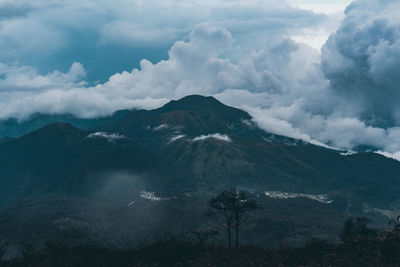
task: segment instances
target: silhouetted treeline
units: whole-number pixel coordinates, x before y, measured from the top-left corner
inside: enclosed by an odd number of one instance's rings
[[[338,244],[334,244],[321,240],[314,240],[302,247],[283,247],[272,249],[250,246],[234,248],[210,246],[174,240],[163,241],[150,245],[143,246],[133,250],[115,250],[92,246],[79,246],[73,247],[48,243],[44,248],[39,251],[29,247],[25,249],[21,258],[1,262],[1,266],[33,266],[38,267],[57,266],[61,267],[68,266],[97,266],[210,266],[400,266],[400,235],[395,230],[373,235],[358,234],[351,240]]]

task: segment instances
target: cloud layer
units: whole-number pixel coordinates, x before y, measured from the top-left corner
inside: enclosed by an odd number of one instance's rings
[[[326,16],[294,8],[280,0],[251,0],[247,1],[233,0],[200,1],[196,0],[154,0],[150,1],[138,0],[119,0],[115,1],[101,0],[72,0],[60,1],[38,0],[0,0],[0,57],[2,62],[7,64],[17,62],[23,65],[36,66],[41,74],[51,72],[55,69],[66,71],[73,61],[80,62],[87,68],[88,78],[92,83],[98,80],[103,81],[112,74],[137,67],[142,58],[147,58],[154,62],[167,58],[167,51],[174,42],[181,39],[185,40],[196,25],[204,23],[225,28],[231,32],[239,42],[246,43],[246,47],[259,47],[272,36],[278,34],[293,34],[300,29],[318,27],[325,28],[329,24]]]
[[[21,9],[8,3],[9,12],[0,18],[0,36],[9,36],[0,45],[4,54],[11,55],[13,49],[23,54],[33,50],[18,47],[24,43],[20,36],[26,29],[20,30],[27,22],[40,31],[39,38],[55,39],[49,44],[34,38],[29,47],[43,54],[45,60],[58,53],[65,53],[75,44],[69,41],[71,32],[88,33],[96,40],[94,51],[121,46],[134,50],[143,45],[154,51],[165,46],[170,46],[164,58],[153,63],[143,58],[138,67],[111,75],[107,81],[93,86],[87,83],[91,65],[87,70],[82,63],[73,63],[69,70],[42,72],[40,67],[31,67],[23,61],[16,63],[21,58],[12,56],[0,64],[0,118],[16,117],[22,119],[35,112],[56,113],[69,113],[82,117],[102,116],[124,108],[156,108],[171,99],[176,99],[189,94],[213,95],[225,103],[248,110],[259,125],[270,132],[303,139],[313,143],[351,150],[361,146],[373,147],[391,155],[400,152],[400,111],[396,104],[399,100],[400,34],[400,21],[397,16],[400,6],[396,1],[370,0],[356,1],[346,9],[345,16],[338,29],[331,35],[321,51],[295,41],[300,33],[331,29],[327,25],[332,17],[290,7],[282,1],[247,1],[244,6],[242,1],[168,1],[142,2],[120,1],[115,7],[104,1],[66,1],[50,5],[45,1],[38,1]],[[73,19],[64,21],[54,16],[67,12],[74,13]],[[52,20],[73,31],[61,31],[57,24],[46,23]],[[79,50],[92,42],[84,40]],[[146,18],[152,11],[155,19]],[[177,18],[165,19],[174,13]],[[12,39],[17,40],[11,48]],[[83,58],[77,53],[79,62]],[[37,14],[43,15],[39,20]]]
[[[357,108],[356,112],[371,124],[385,126],[398,125],[400,121],[400,111],[398,105],[400,98],[399,84],[400,80],[400,19],[398,15],[400,5],[399,1],[386,1],[371,0],[367,1],[357,1],[351,4],[346,10],[346,16],[340,28],[336,33],[331,35],[323,50],[322,67],[326,78],[330,80],[333,89],[342,95],[350,98],[352,102]]]

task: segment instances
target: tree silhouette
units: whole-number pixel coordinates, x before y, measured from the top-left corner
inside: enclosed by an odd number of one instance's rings
[[[396,220],[390,220],[388,224],[391,225],[393,225],[393,232],[397,234],[399,234],[400,232],[400,216],[397,216]]]
[[[354,222],[352,218],[350,218],[345,221],[343,229],[342,228],[341,238],[344,243],[349,243],[353,242],[354,238],[355,230],[355,226]]]
[[[397,216],[396,220],[390,220],[388,223],[389,226],[393,226],[393,229],[389,231],[384,231],[383,234],[385,241],[389,241],[393,243],[393,242],[398,243],[397,246],[399,246],[400,244],[400,216]]]
[[[232,189],[224,191],[215,197],[210,200],[209,205],[210,211],[209,209],[208,215],[222,216],[224,220],[220,225],[227,230],[228,242],[228,246],[232,248],[231,233],[233,229],[236,235],[235,242],[236,247],[240,246],[239,245],[239,232],[241,226],[250,216],[250,212],[261,208],[256,200],[250,199],[247,192],[232,188]]]
[[[378,233],[379,232],[375,229],[368,227],[368,223],[371,221],[368,218],[363,216],[364,217],[357,217],[355,221],[351,218],[347,219],[344,225],[341,236],[343,242],[346,243],[351,243],[357,241],[362,241],[367,239],[376,237]]]
[[[0,245],[0,261],[1,261],[4,255],[6,249],[5,245],[1,244]],[[1,266],[1,262],[0,264]]]

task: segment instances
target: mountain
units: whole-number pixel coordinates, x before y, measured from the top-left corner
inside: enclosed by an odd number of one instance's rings
[[[210,221],[203,216],[206,203],[213,195],[231,187],[246,189],[263,204],[265,209],[256,216],[254,227],[246,230],[248,239],[261,244],[275,245],[290,236],[297,236],[299,241],[311,236],[331,238],[337,235],[342,221],[349,215],[371,215],[381,225],[391,216],[398,212],[398,193],[400,189],[400,162],[369,152],[348,155],[340,151],[318,146],[294,139],[269,133],[259,128],[248,113],[225,105],[214,98],[195,95],[170,102],[158,109],[123,112],[123,116],[83,129],[61,122],[53,123],[17,138],[0,139],[0,193],[2,204],[0,211],[0,225],[5,224],[3,235],[25,227],[27,222],[40,233],[45,225],[49,230],[48,237],[57,237],[66,229],[83,231],[87,238],[104,241],[128,236],[137,242],[154,234],[153,239],[159,238],[156,233],[166,232],[180,235],[196,228],[210,225]],[[16,242],[22,242],[27,235],[21,235]],[[271,235],[270,229],[275,229]]]
[[[355,198],[365,204],[383,207],[397,198],[397,191],[400,185],[400,163],[396,161],[374,153],[360,153],[352,155],[345,155],[339,151],[329,149],[293,139],[268,133],[258,128],[247,112],[224,105],[212,97],[189,96],[177,101],[173,101],[156,110],[132,112],[120,120],[105,126],[100,130],[119,133],[139,141],[158,159],[152,165],[161,173],[168,176],[168,182],[174,187],[186,185],[192,190],[199,189],[208,190],[212,189],[220,190],[228,185],[240,186],[251,189],[262,188],[266,190],[316,194],[326,194],[339,195],[347,199]]]
[[[51,123],[60,122],[70,123],[72,125],[79,128],[88,130],[96,126],[104,124],[104,123],[114,121],[119,119],[130,112],[129,110],[120,110],[109,116],[101,117],[100,118],[86,119],[74,117],[73,115],[67,115],[62,114],[60,115],[52,115],[36,113],[26,119],[21,121],[14,118],[0,120],[0,138],[5,137],[18,138],[25,134],[39,129]]]
[[[74,195],[84,192],[89,192],[99,181],[90,175],[104,168],[110,169],[131,168],[139,171],[146,167],[150,157],[142,146],[133,140],[127,138],[109,137],[116,139],[110,141],[103,137],[91,136],[90,132],[78,129],[67,123],[53,123],[17,139],[12,139],[0,144],[0,178],[3,185],[0,189],[2,196],[9,196],[13,198],[18,198],[30,196],[39,196],[47,194],[65,194]]]
[[[372,153],[360,153],[352,155],[344,155],[340,152],[293,139],[268,133],[257,127],[248,113],[223,104],[214,98],[195,95],[171,102],[158,109],[147,111],[131,111],[116,119],[95,127],[91,131],[78,129],[67,123],[54,123],[16,139],[10,139],[0,142],[0,181],[8,185],[6,190],[11,196],[15,190],[23,195],[31,193],[84,192],[90,193],[95,184],[101,183],[101,178],[96,177],[96,173],[121,170],[136,173],[147,173],[149,177],[145,183],[167,192],[180,193],[187,191],[217,191],[234,185],[245,188],[298,193],[339,195],[348,198],[356,198],[358,202],[382,208],[396,199],[400,184],[400,162]]]

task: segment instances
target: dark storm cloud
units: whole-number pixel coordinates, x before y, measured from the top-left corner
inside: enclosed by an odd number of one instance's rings
[[[6,2],[0,3],[0,21],[2,20],[11,19],[13,18],[27,16],[29,12],[33,11],[33,7],[31,7],[29,3],[21,4],[23,3],[18,3],[18,1],[15,2],[17,3],[10,2]]]
[[[346,10],[346,16],[337,32],[330,37],[323,49],[322,58],[322,68],[326,77],[330,82],[334,90],[348,97],[363,109],[360,115],[374,125],[392,126],[400,124],[400,116],[398,104],[400,100],[400,22],[399,17],[400,5],[398,1],[385,1],[369,0],[367,1],[357,1],[351,4]]]

